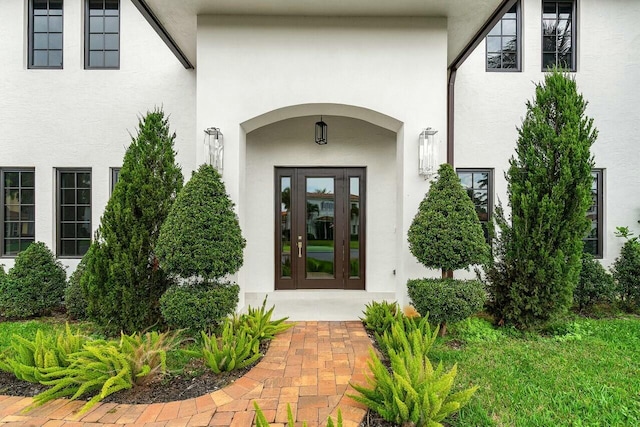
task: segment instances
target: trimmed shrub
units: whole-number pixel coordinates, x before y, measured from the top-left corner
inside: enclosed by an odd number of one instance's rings
[[[458,269],[467,269],[472,264],[480,264],[486,262],[489,256],[489,247],[485,239],[484,233],[473,203],[463,188],[455,171],[450,164],[442,164],[439,169],[437,180],[432,183],[427,194],[421,203],[408,232],[408,239],[410,251],[420,263],[427,267],[441,269],[443,277],[452,277],[452,271]]]
[[[579,278],[578,284],[573,294],[574,298],[574,305],[581,311],[588,310],[596,304],[607,303],[612,303],[615,299],[615,284],[612,275],[608,273],[602,265],[590,254],[585,252],[582,256],[582,267]]]
[[[640,308],[640,242],[637,237],[631,237],[632,235],[627,227],[618,227],[618,235],[627,239],[621,250],[620,255],[615,261],[612,267],[613,275],[617,283],[617,290],[621,301],[624,307],[629,310],[634,310]]]
[[[87,300],[83,290],[80,284],[80,279],[86,267],[86,261],[84,257],[69,278],[65,289],[64,302],[67,314],[72,319],[80,320],[82,319],[86,319],[87,315],[86,311],[87,307]]]
[[[31,244],[17,256],[14,266],[0,282],[0,315],[7,318],[25,318],[44,315],[61,308],[65,288],[66,274],[61,263],[56,260],[53,254],[42,241]]]
[[[423,317],[428,316],[429,320],[438,324],[461,321],[482,309],[486,299],[486,293],[483,285],[480,281],[474,280],[434,279],[418,279],[416,280],[409,280],[407,284],[409,296],[414,306]]]
[[[593,120],[585,115],[587,103],[578,92],[575,80],[556,69],[546,75],[544,82],[536,86],[535,99],[527,103],[527,114],[520,127],[515,156],[510,159],[510,167],[506,174],[512,221],[499,220],[498,224],[502,238],[497,256],[501,257],[488,272],[492,304],[490,308],[498,322],[510,324],[523,329],[538,328],[566,313],[573,301],[572,293],[578,282],[584,238],[591,222],[585,213],[592,203],[591,194],[593,160],[589,149],[597,137],[597,131],[593,126]]]
[[[227,194],[219,173],[211,165],[201,165],[178,195],[161,229],[156,248],[156,252],[161,265],[168,273],[184,278],[200,278],[209,281],[237,272],[243,263],[243,250],[246,244],[241,232],[237,217],[233,209],[234,205]]]
[[[206,331],[215,330],[224,320],[228,316],[234,313],[239,300],[239,285],[226,283],[202,284],[179,285],[171,287],[160,299],[160,309],[167,326],[177,329],[186,329],[195,334],[202,330]]]
[[[180,169],[175,163],[174,141],[175,134],[170,133],[168,121],[161,109],[149,113],[139,121],[138,133],[126,151],[118,182],[106,207],[93,243],[86,255],[86,271],[79,279],[88,301],[87,314],[108,333],[114,335],[122,331],[129,333],[147,329],[161,323],[159,299],[173,282],[159,265],[155,249],[160,228],[167,216],[183,181]]]

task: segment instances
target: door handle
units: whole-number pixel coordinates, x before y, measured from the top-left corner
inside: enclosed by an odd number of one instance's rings
[[[298,252],[298,257],[301,258],[302,258],[302,242],[298,242],[297,244]]]

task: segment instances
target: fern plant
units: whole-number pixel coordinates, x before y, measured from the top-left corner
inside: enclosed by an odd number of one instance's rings
[[[28,340],[17,334],[13,335],[10,349],[0,356],[0,369],[12,373],[20,380],[37,383],[41,381],[43,374],[50,372],[57,369],[69,366],[69,356],[82,348],[87,339],[78,329],[74,333],[67,322],[64,330],[59,332],[54,336],[38,330],[33,340]]]
[[[396,302],[379,301],[381,302],[373,301],[371,303],[366,305],[363,313],[365,318],[360,318],[366,329],[374,332],[380,334],[389,329],[396,319],[398,317],[402,315],[401,310]]]
[[[201,353],[206,365],[215,373],[227,372],[237,369],[241,369],[250,365],[256,361],[261,357],[261,353],[257,350],[259,346],[259,339],[248,332],[246,328],[234,328],[233,321],[226,321],[220,338],[215,335],[211,336],[201,331],[201,335],[203,341]]]
[[[449,371],[445,373],[441,362],[435,369],[429,359],[422,354],[413,354],[407,351],[398,352],[389,348],[389,355],[391,363],[391,372],[384,366],[374,351],[370,350],[369,366],[373,376],[367,378],[371,388],[356,384],[350,384],[361,395],[348,395],[353,399],[365,405],[379,414],[387,421],[404,425],[435,427],[443,426],[441,421],[461,408],[477,390],[477,386],[454,394],[451,391],[457,371],[457,364]]]
[[[35,396],[33,406],[38,406],[52,400],[68,396],[72,401],[87,393],[98,392],[81,409],[77,415],[82,415],[102,399],[118,391],[131,388],[134,383],[129,361],[126,356],[122,354],[116,343],[97,340],[85,344],[82,350],[69,355],[70,366],[64,368],[60,367],[43,374],[40,382],[45,385],[51,386],[51,388]]]
[[[256,411],[255,427],[270,427],[270,425],[261,409],[256,401],[254,401],[254,407]],[[337,421],[337,426],[333,421],[333,420],[330,416],[327,421],[326,427],[343,427],[343,421],[342,414],[340,410],[338,410]],[[288,421],[285,427],[296,427],[291,408],[289,404],[287,404],[287,417]],[[306,427],[308,423],[303,422],[301,427]]]
[[[397,353],[405,351],[415,355],[421,354],[426,357],[435,341],[439,331],[439,327],[436,327],[433,331],[427,317],[413,319],[405,316],[398,316],[389,329],[385,331],[382,335],[376,333],[376,339],[383,351],[389,355],[389,350],[393,350]]]
[[[175,348],[178,344],[177,337],[175,333],[166,332],[160,333],[154,331],[143,334],[137,333],[129,335],[122,333],[120,343],[120,349],[124,356],[128,360],[135,385],[140,385],[148,383],[156,379],[166,372],[166,358],[167,352]]]
[[[259,341],[270,340],[280,333],[285,331],[294,325],[290,323],[283,323],[289,318],[287,317],[272,321],[271,319],[275,306],[273,306],[267,312],[266,307],[267,298],[265,297],[261,307],[255,309],[249,306],[246,314],[241,315],[235,322],[234,327],[238,329],[242,328],[246,328],[248,333],[253,337],[257,337]]]

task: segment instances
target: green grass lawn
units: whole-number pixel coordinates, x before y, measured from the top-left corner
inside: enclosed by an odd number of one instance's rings
[[[430,354],[433,361],[441,360],[448,366],[458,362],[458,376],[455,383],[460,387],[478,384],[480,388],[469,404],[461,410],[458,417],[450,422],[453,426],[640,426],[640,318],[595,320],[581,318],[570,324],[572,331],[566,335],[543,337],[538,336],[520,337],[500,331],[489,339],[483,339],[482,334],[465,338],[465,331],[453,332],[449,338],[436,344]],[[457,338],[466,342],[456,350],[449,342]]]

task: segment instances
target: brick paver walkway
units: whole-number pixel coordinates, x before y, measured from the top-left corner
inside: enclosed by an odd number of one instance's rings
[[[107,403],[95,405],[89,412],[78,418],[76,413],[85,402],[62,400],[56,400],[28,412],[22,411],[32,403],[32,398],[0,396],[0,425],[7,426],[60,427],[121,426],[174,427],[217,426],[251,427],[255,416],[253,401],[257,402],[273,426],[286,426],[288,405],[290,405],[299,426],[306,420],[309,427],[324,426],[330,414],[336,421],[338,408],[342,411],[345,427],[357,427],[365,415],[365,407],[345,395],[353,391],[348,382],[364,383],[370,342],[360,322],[348,322],[297,322],[295,326],[273,340],[265,357],[247,374],[223,389],[197,398],[174,402],[137,405]]]

